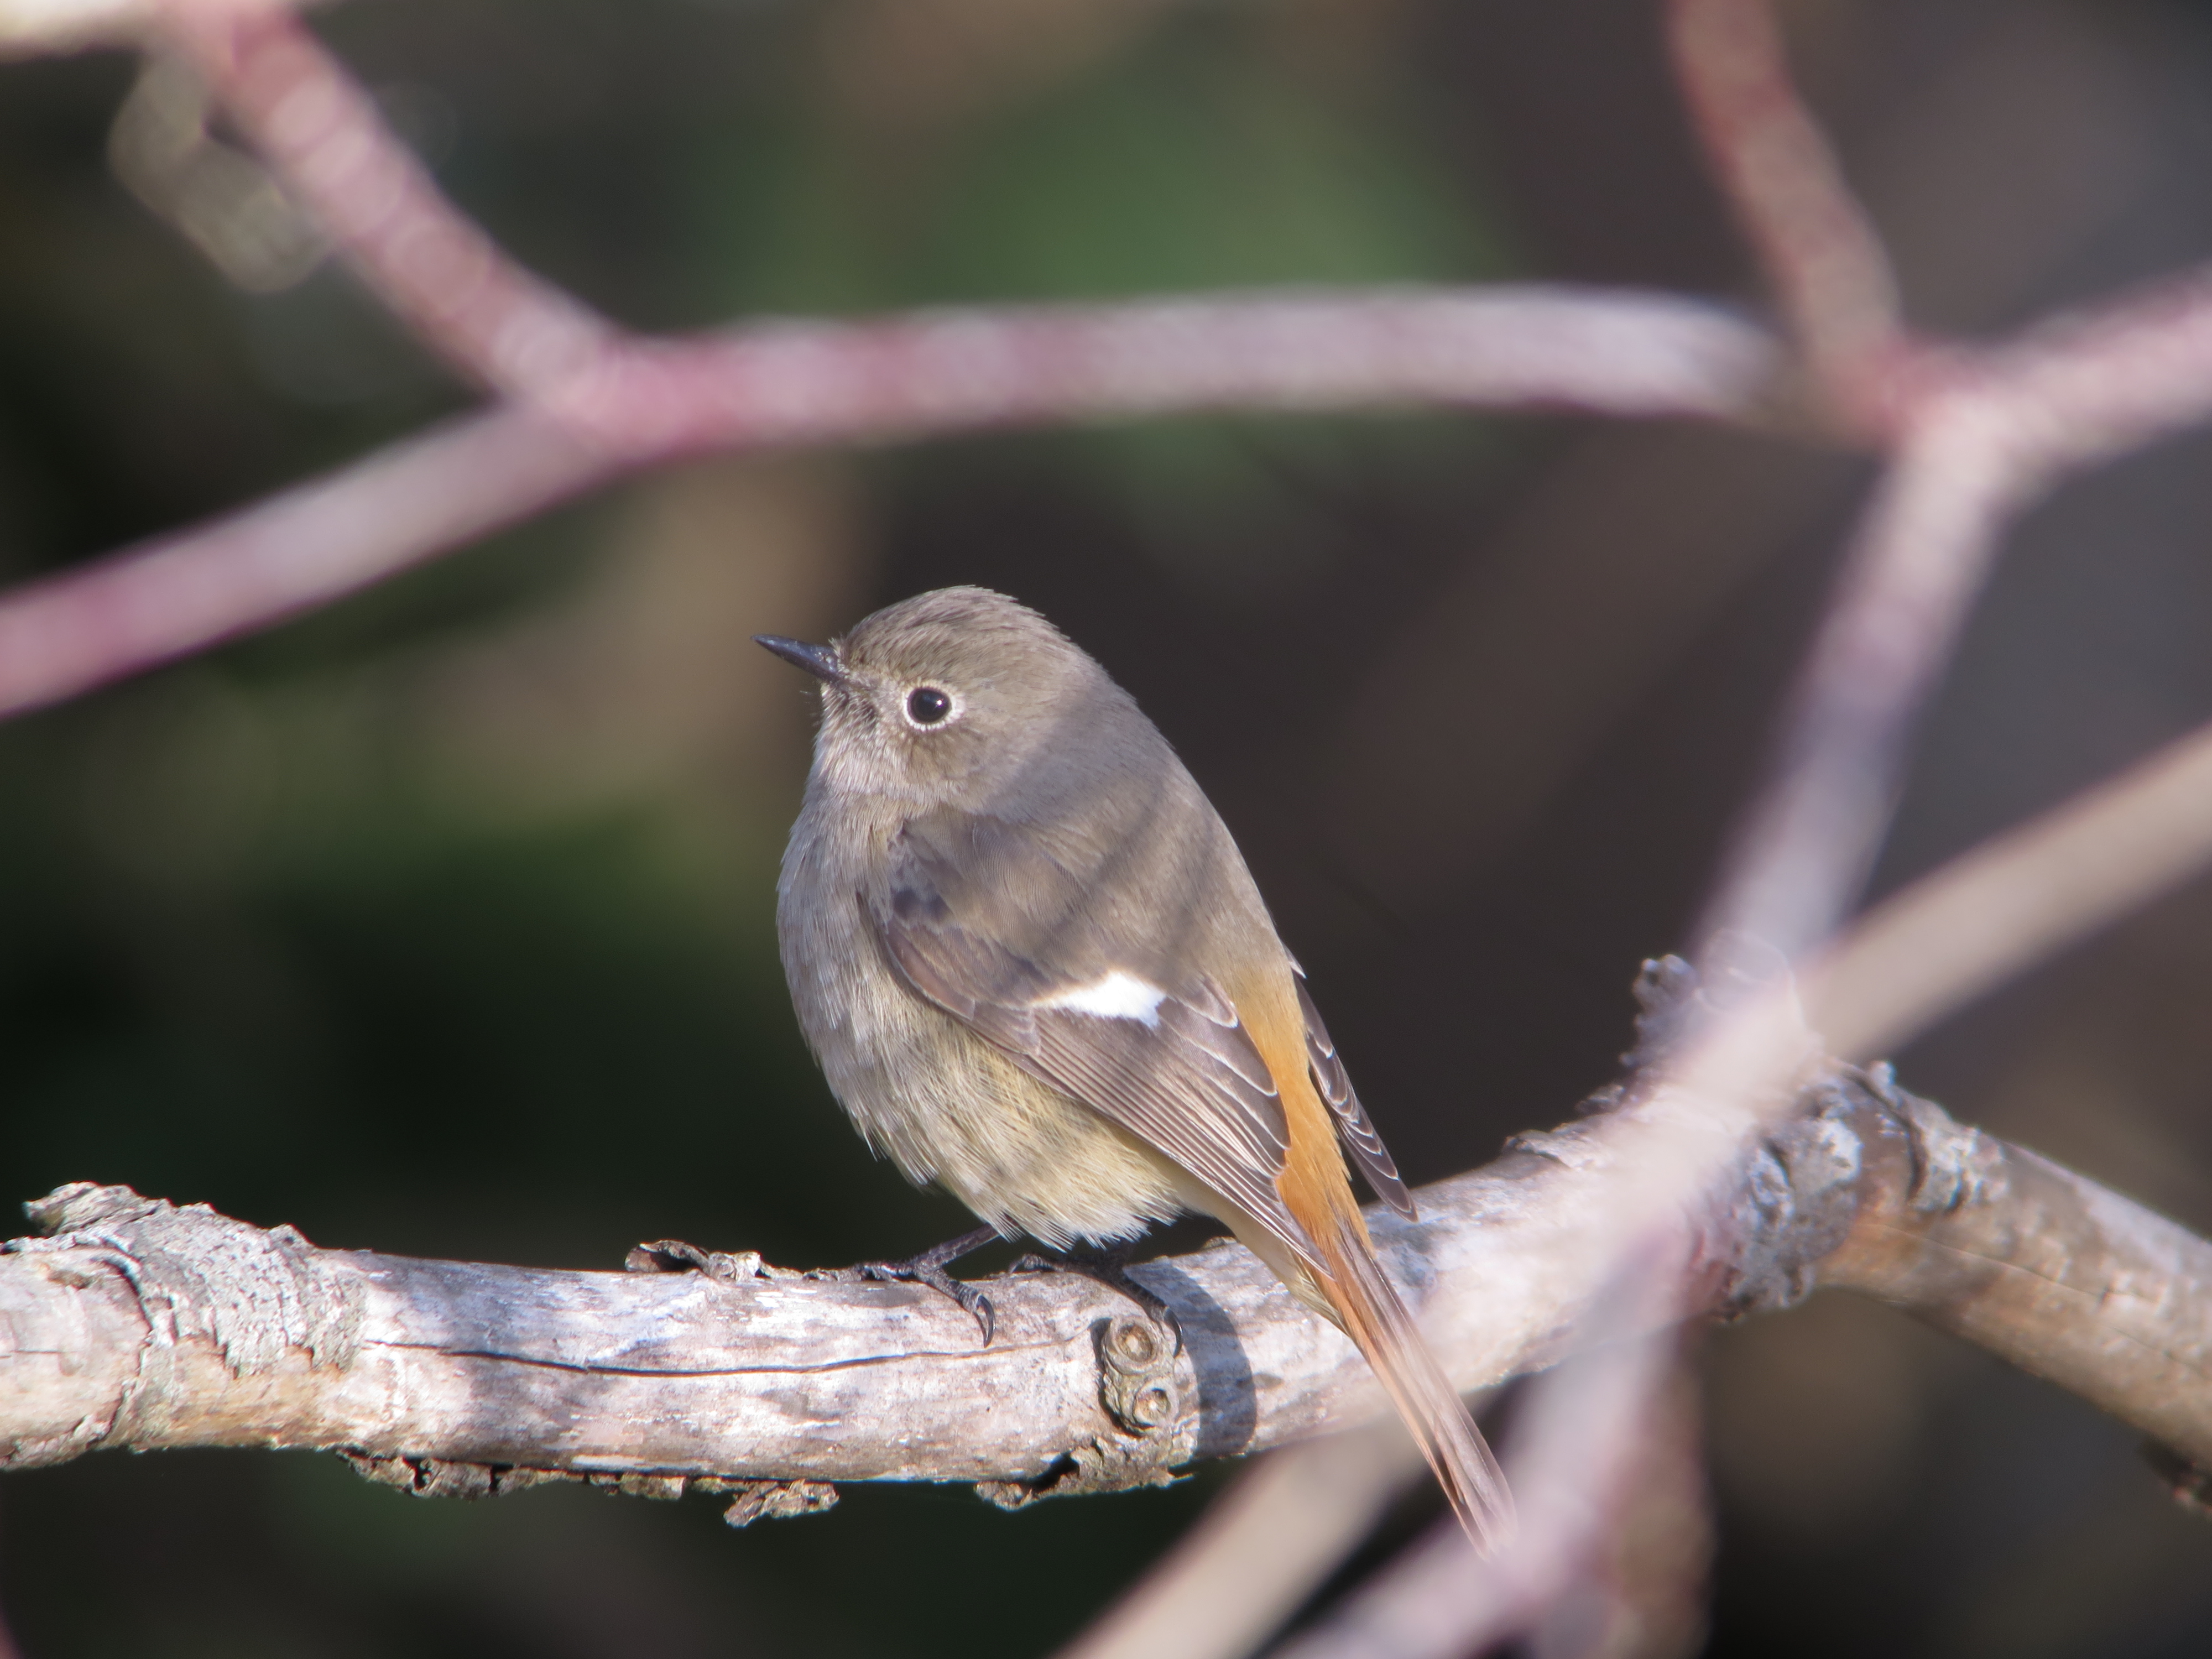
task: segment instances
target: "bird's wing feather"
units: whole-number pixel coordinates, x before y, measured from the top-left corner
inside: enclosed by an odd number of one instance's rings
[[[895,846],[887,909],[878,916],[887,952],[916,992],[975,1030],[1034,1076],[1121,1124],[1248,1213],[1298,1256],[1319,1265],[1312,1246],[1275,1189],[1290,1139],[1279,1089],[1229,997],[1209,975],[1170,976],[1138,948],[1126,948],[1085,905],[1085,883],[1053,863],[1030,836],[997,833],[990,821],[964,815],[953,846],[942,821],[933,835],[910,832]]]
[[[1407,1219],[1417,1219],[1417,1207],[1389,1151],[1361,1105],[1340,1058],[1306,986],[1302,971],[1296,975],[1310,1065],[1318,1092],[1331,1109],[1341,1141],[1362,1170],[1377,1196]]]

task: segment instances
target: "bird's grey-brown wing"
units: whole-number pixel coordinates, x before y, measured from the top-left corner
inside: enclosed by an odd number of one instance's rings
[[[1117,940],[1085,902],[1091,884],[1056,863],[1035,838],[979,814],[910,828],[894,848],[888,902],[878,919],[889,956],[914,990],[975,1030],[1034,1076],[1121,1124],[1243,1209],[1301,1257],[1314,1260],[1313,1249],[1275,1190],[1289,1141],[1285,1112],[1274,1079],[1227,995],[1205,975],[1170,979],[1140,942]]]
[[[1311,1071],[1319,1093],[1332,1110],[1341,1140],[1379,1198],[1408,1219],[1417,1218],[1417,1207],[1391,1156],[1358,1098],[1346,1069],[1300,972],[1295,975]]]

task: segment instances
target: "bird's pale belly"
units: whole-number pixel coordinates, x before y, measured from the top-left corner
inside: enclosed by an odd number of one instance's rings
[[[1151,1224],[1194,1208],[1212,1211],[1211,1194],[1180,1168],[1092,1109],[1031,1077],[994,1047],[890,975],[852,972],[853,953],[878,948],[858,910],[823,904],[801,909],[823,935],[786,954],[795,1010],[835,1094],[866,1140],[917,1184],[939,1183],[1002,1234],[1025,1234],[1054,1247],[1133,1238]]]
[[[1150,1224],[1181,1214],[1194,1183],[1179,1168],[1099,1114],[1031,1076],[944,1012],[913,999],[909,1007],[854,1007],[856,1050],[878,1060],[847,1082],[832,1079],[834,1090],[865,1137],[919,1185],[934,1180],[1003,1234],[1024,1233],[1058,1248],[1080,1241],[1101,1243],[1138,1237]]]

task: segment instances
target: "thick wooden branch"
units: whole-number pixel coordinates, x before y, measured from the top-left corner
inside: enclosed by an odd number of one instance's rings
[[[1181,1320],[1182,1352],[1129,1304],[1083,1278],[1018,1274],[992,1282],[1000,1334],[987,1349],[964,1312],[927,1290],[816,1281],[738,1256],[710,1273],[557,1272],[314,1249],[297,1234],[83,1184],[30,1206],[42,1232],[0,1253],[0,1468],[58,1462],[94,1448],[251,1445],[342,1449],[376,1475],[422,1491],[483,1493],[548,1478],[591,1479],[669,1497],[691,1481],[738,1492],[740,1517],[819,1507],[838,1480],[972,1481],[998,1502],[1157,1482],[1193,1460],[1257,1449],[1374,1416],[1382,1402],[1350,1344],[1295,1305],[1252,1256],[1230,1243],[1139,1268]],[[1696,1310],[1724,1316],[1787,1304],[1825,1283],[1896,1303],[2080,1394],[2198,1465],[2212,1463],[2212,1245],[2075,1176],[1961,1126],[1874,1072],[1822,1063],[1802,1085],[1796,1113],[1736,1164],[1729,1191],[1680,1228],[1673,1243]],[[1462,1387],[1480,1388],[1553,1361],[1605,1279],[1602,1215],[1638,1172],[1623,1153],[1668,1119],[1669,1100],[1631,1081],[1563,1129],[1519,1138],[1497,1164],[1424,1190],[1419,1224],[1375,1216],[1378,1242]],[[1668,963],[1646,975],[1648,1050],[1683,1000],[1687,971]]]
[[[2081,1396],[2202,1469],[2212,1466],[2212,1245],[2181,1227],[2036,1154],[1960,1128],[1924,1103],[1898,1093],[1894,1113],[1870,1120],[1857,1131],[1861,1170],[1852,1182],[1851,1225],[1844,1243],[1820,1263],[1820,1280],[1894,1304]]]

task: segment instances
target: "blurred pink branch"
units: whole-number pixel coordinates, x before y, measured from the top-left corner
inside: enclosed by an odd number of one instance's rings
[[[1767,337],[1716,307],[1669,296],[1528,287],[1464,292],[1273,293],[1116,306],[923,313],[874,323],[766,325],[689,341],[648,342],[605,355],[562,393],[562,411],[520,403],[456,422],[226,518],[0,594],[0,716],[41,706],[314,608],[643,466],[696,451],[867,441],[1022,422],[1066,421],[1213,408],[1327,409],[1371,404],[1565,409],[1614,415],[1757,419],[1774,362]]]
[[[1860,1060],[1893,1050],[2010,975],[2021,964],[2043,960],[2201,873],[2212,861],[2212,727],[2199,727],[2110,780],[2079,793],[2035,820],[1989,840],[1889,897],[1855,921],[1849,946],[1825,952],[1805,979],[1808,1022],[1838,1055]]]
[[[514,263],[483,230],[445,198],[419,161],[387,127],[371,97],[286,7],[257,0],[175,0],[161,16],[161,34],[201,76],[234,124],[387,307],[420,339],[476,382],[513,397],[530,398],[556,394],[617,343],[619,331],[573,298]]]
[[[1438,1655],[1473,1652],[1528,1626],[1593,1559],[1626,1492],[1626,1473],[1663,1373],[1626,1340],[1651,1326],[1646,1266],[1725,1183],[1746,1142],[1788,1108],[1790,1077],[1806,1060],[1785,964],[1822,945],[1844,921],[1887,824],[1912,727],[1994,554],[2004,518],[2045,471],[2006,405],[1974,387],[1925,398],[1901,418],[1901,453],[1875,495],[1803,669],[1777,759],[1743,821],[1698,934],[1716,939],[1704,965],[1709,987],[1729,979],[1714,958],[1733,952],[1744,958],[1737,989],[1706,1031],[1663,1068],[1652,1087],[1669,1102],[1664,1128],[1638,1148],[1638,1188],[1608,1218],[1607,1247],[1617,1291],[1579,1324],[1581,1343],[1610,1357],[1592,1376],[1566,1368],[1536,1382],[1522,1456],[1510,1465],[1523,1517],[1519,1543],[1478,1572],[1449,1572],[1449,1541],[1432,1539],[1391,1569],[1326,1628],[1293,1649],[1304,1659],[1340,1659],[1382,1651]]]
[[[1795,91],[1767,0],[1668,0],[1668,33],[1676,76],[1712,167],[1769,280],[1828,410],[1852,428],[1877,434],[1887,427],[1878,374],[1899,358],[1903,347],[1896,288],[1886,254],[1864,211],[1848,190],[1832,148]]]
[[[2212,288],[2202,276],[2102,312],[2053,324],[2006,351],[1923,353],[1907,366],[1887,258],[1790,82],[1765,0],[1675,0],[1671,14],[1676,66],[1714,165],[1779,295],[1818,389],[1848,426],[1876,435],[1896,456],[1872,503],[1802,672],[1771,774],[1745,814],[1697,937],[1751,939],[1797,962],[1825,944],[1845,920],[1887,828],[1915,726],[2014,514],[2070,471],[2212,414]],[[1588,1388],[1565,1372],[1539,1382],[1522,1467],[1514,1471],[1524,1520],[1519,1545],[1478,1573],[1444,1571],[1451,1541],[1432,1541],[1385,1575],[1328,1628],[1293,1648],[1304,1656],[1472,1651],[1526,1627],[1595,1553],[1616,1497],[1659,1374],[1620,1360],[1610,1384],[1571,1412],[1556,1400]],[[1660,1087],[1677,1098],[1676,1133],[1643,1149],[1641,1189],[1612,1219],[1611,1256],[1625,1288],[1662,1233],[1724,1180],[1737,1147],[1778,1111],[1802,1052],[1790,1040],[1794,1003],[1784,975],[1769,993],[1753,995],[1681,1056]],[[1616,1344],[1645,1322],[1597,1311],[1581,1322],[1586,1345]]]
[[[1577,1355],[1547,1374],[1547,1387],[1531,1405],[1540,1418],[1504,1449],[1531,1542],[1492,1560],[1476,1559],[1464,1538],[1434,1526],[1311,1628],[1275,1649],[1273,1659],[1460,1659],[1485,1651],[1534,1625],[1581,1575],[1587,1538],[1601,1531],[1629,1496],[1624,1477],[1633,1465],[1675,1349],[1672,1338],[1661,1334]]]
[[[2199,275],[2106,309],[2057,319],[2006,348],[1956,359],[1942,376],[1929,376],[1899,415],[1899,453],[1871,507],[1803,669],[1774,776],[1754,805],[1720,889],[1707,908],[1705,930],[1750,933],[1798,958],[1835,930],[1878,849],[1900,781],[1911,730],[1996,556],[2005,524],[2071,471],[2212,416],[2212,275]]]
[[[1794,958],[1824,941],[1844,915],[1885,833],[1911,726],[1995,552],[2001,523],[2026,484],[2003,409],[1968,396],[1926,404],[1910,418],[1901,454],[1878,490],[1805,664],[1773,775],[1754,803],[1698,937],[1724,930],[1759,939]]]
[[[430,434],[222,520],[0,596],[0,716],[40,706],[296,615],[640,467],[696,451],[919,436],[990,424],[1122,416],[1205,408],[1284,409],[1425,404],[1759,420],[1769,401],[1775,356],[1765,336],[1714,307],[1669,296],[1524,288],[1462,293],[1257,294],[1088,308],[951,312],[860,325],[777,324],[682,341],[629,336],[516,264],[449,202],[382,120],[372,100],[286,8],[260,0],[179,0],[162,14],[161,38],[187,60],[294,197],[410,331],[470,378],[507,397],[508,406]]]
[[[2002,407],[2013,423],[2024,464],[2035,466],[2045,488],[2064,472],[2102,461],[2212,418],[2212,270],[2199,269],[2102,307],[2083,308],[2052,318],[1982,356],[1973,366],[1986,377],[1984,396]]]
[[[466,419],[395,446],[330,477],[284,492],[210,526],[164,538],[0,596],[0,715],[36,708],[326,604],[449,547],[552,505],[612,475],[607,458],[581,450],[542,416],[511,409]]]

